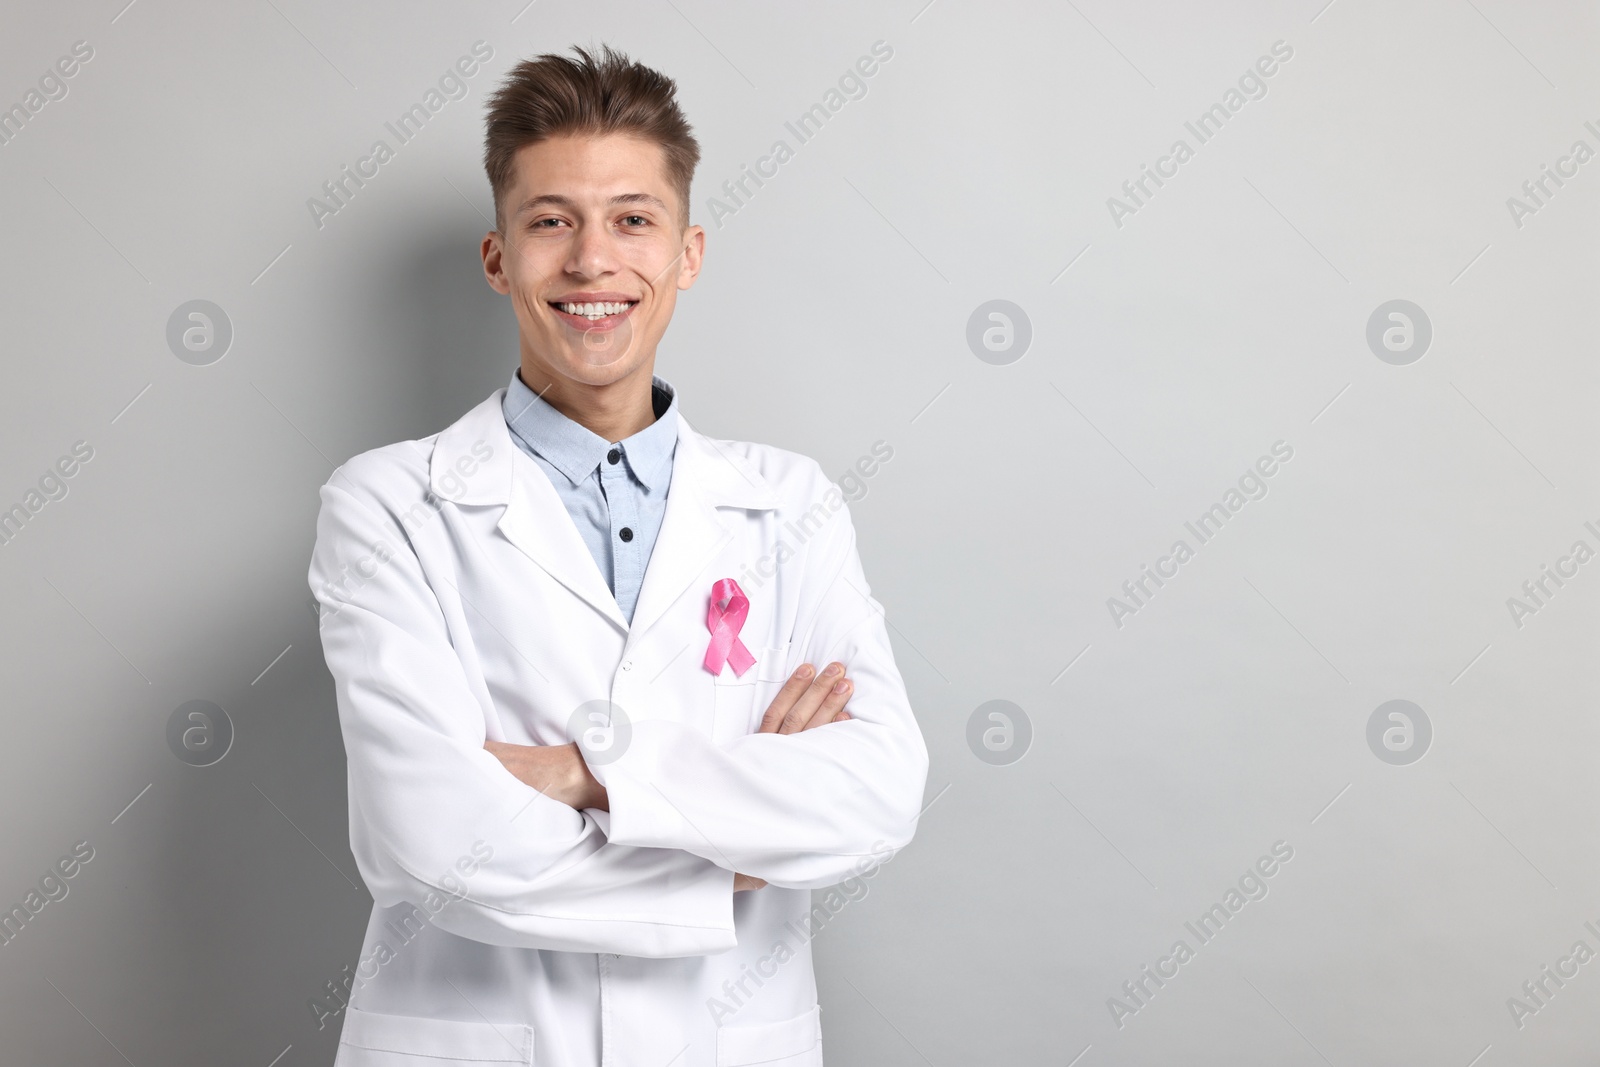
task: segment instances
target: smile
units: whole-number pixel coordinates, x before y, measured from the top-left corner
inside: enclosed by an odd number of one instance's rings
[[[572,303],[562,303],[552,302],[548,305],[555,309],[563,316],[569,319],[580,320],[588,324],[597,324],[610,320],[621,321],[637,305],[637,301],[611,302]]]

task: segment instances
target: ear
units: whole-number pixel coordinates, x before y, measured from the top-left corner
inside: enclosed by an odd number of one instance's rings
[[[700,272],[703,260],[705,241],[705,232],[702,226],[695,225],[687,228],[684,239],[684,248],[678,272],[677,286],[678,290],[687,290],[692,287]]]
[[[488,231],[483,239],[480,249],[485,276],[488,283],[495,291],[503,295],[509,294],[511,285],[505,273],[503,260],[506,250],[503,245],[503,236],[495,231]]]

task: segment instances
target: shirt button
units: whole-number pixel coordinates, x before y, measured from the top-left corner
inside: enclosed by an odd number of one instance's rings
[[[631,542],[634,536],[631,528],[623,527],[619,532],[619,537],[624,542]]]
[[[606,456],[608,463],[615,465],[619,462],[621,453],[618,449],[613,448],[608,451],[607,456]]]

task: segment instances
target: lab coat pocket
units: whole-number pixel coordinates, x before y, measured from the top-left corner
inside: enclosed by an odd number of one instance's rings
[[[763,716],[787,677],[786,660],[789,649],[787,645],[752,649],[757,661],[743,676],[735,676],[728,665],[714,679],[715,716],[712,741],[721,745],[758,730]]]
[[[351,1007],[347,1011],[334,1067],[451,1067],[462,1064],[516,1065],[533,1067],[534,1030],[525,1024],[458,1021],[367,1012]]]
[[[741,1067],[754,1064],[769,1064],[773,1067],[819,1067],[822,1063],[820,1008],[814,1005],[810,1010],[794,1018],[777,1022],[725,1026],[717,1030],[717,1067]]]

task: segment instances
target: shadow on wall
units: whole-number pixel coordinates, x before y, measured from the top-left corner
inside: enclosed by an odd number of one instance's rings
[[[324,665],[314,619],[298,589],[295,603],[305,617],[294,626],[292,650],[258,685],[223,694],[236,727],[235,749],[216,766],[179,769],[181,785],[160,814],[168,856],[156,864],[172,881],[155,895],[168,904],[155,952],[174,955],[160,970],[165,988],[149,998],[176,1007],[156,1032],[173,1035],[164,1056],[251,1060],[264,1050],[267,1062],[291,1043],[307,1062],[331,1062],[338,1032],[337,1018],[320,1029],[309,1000],[328,996],[326,983],[357,957],[372,902],[349,850],[345,757],[331,678]],[[203,1026],[180,1005],[207,1005]]]
[[[115,926],[118,958],[142,960],[149,986],[125,991],[123,1010],[101,1005],[125,1033],[145,1033],[134,1062],[268,1062],[292,1043],[295,1063],[331,1062],[342,1017],[327,1020],[322,1029],[311,1006],[358,956],[371,901],[350,853],[345,758],[333,687],[324,660],[306,581],[322,474],[261,484],[262,505],[293,515],[294,541],[241,552],[230,574],[218,576],[208,609],[218,613],[214,640],[233,646],[241,612],[257,617],[248,639],[292,644],[288,653],[257,683],[240,683],[205,694],[225,707],[236,731],[231,750],[212,766],[186,766],[164,751],[154,757],[158,784],[144,800],[153,829],[131,898],[154,906],[130,907]],[[516,325],[509,303],[484,282],[476,242],[483,232],[456,217],[415,242],[409,255],[380,262],[335,296],[349,336],[329,342],[348,372],[330,378],[358,430],[337,463],[366,448],[438,432],[507,381],[517,360]],[[190,651],[198,665],[227,654],[201,646]]]
[[[488,226],[474,214],[464,223],[458,221],[443,232],[422,235],[413,255],[379,275],[379,288],[373,295],[384,304],[376,316],[393,328],[384,363],[416,400],[420,425],[395,426],[392,440],[437,433],[506,382],[519,360],[516,322],[509,298],[494,292],[484,278],[478,243]]]

